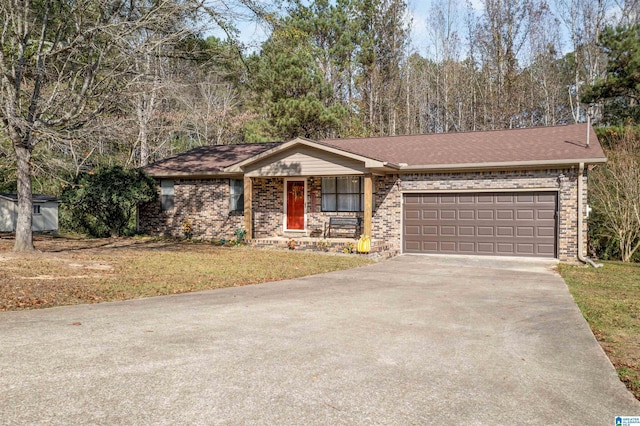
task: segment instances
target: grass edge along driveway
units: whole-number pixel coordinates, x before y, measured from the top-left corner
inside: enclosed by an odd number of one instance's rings
[[[615,367],[619,377],[636,398],[640,400],[640,265],[617,262],[604,262],[604,267],[597,269],[583,266],[560,264],[558,268],[561,275],[567,284],[574,299],[598,341]]]

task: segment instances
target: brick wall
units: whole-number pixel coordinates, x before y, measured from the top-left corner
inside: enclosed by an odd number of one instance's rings
[[[188,218],[193,226],[193,237],[214,240],[223,238],[228,239],[233,239],[235,230],[243,227],[243,212],[229,212],[230,195],[229,190],[229,179],[182,179],[174,181],[174,209],[162,211],[160,201],[160,189],[158,188],[158,201],[144,206],[139,209],[139,231],[146,234],[173,237],[183,237],[182,223]]]
[[[384,240],[392,253],[401,252],[401,239],[402,191],[504,190],[533,189],[557,189],[559,194],[559,206],[558,251],[560,260],[567,261],[575,260],[577,255],[577,168],[565,169],[455,173],[429,173],[373,176],[374,200],[372,239]],[[211,179],[189,180],[175,180],[174,192],[175,209],[161,212],[160,201],[140,208],[140,231],[150,234],[179,237],[183,235],[181,225],[187,216],[192,221],[194,236],[208,239],[233,238],[233,232],[244,225],[242,212],[229,212],[229,179]],[[264,238],[284,235],[284,178],[253,178],[253,204],[254,238]],[[320,237],[330,216],[342,216],[363,217],[362,212],[345,213],[321,212],[321,177],[309,177],[307,181],[307,235]],[[585,170],[582,214],[586,211],[587,187]],[[586,248],[586,219],[583,224],[583,253]]]

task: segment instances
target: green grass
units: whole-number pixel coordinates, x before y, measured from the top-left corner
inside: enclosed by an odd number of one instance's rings
[[[0,310],[14,310],[131,299],[277,281],[371,264],[369,259],[357,255],[345,256],[283,250],[261,250],[248,247],[217,247],[210,244],[133,238],[115,239],[71,239],[47,238],[35,243],[40,252],[30,255],[20,255],[9,252],[12,242],[6,239],[0,240],[0,282],[7,283],[0,286]]]
[[[634,395],[640,400],[640,264],[628,264],[616,262],[605,262],[604,267],[597,269],[581,266],[559,264],[559,271],[567,284],[576,302],[596,337],[614,365],[620,378]]]

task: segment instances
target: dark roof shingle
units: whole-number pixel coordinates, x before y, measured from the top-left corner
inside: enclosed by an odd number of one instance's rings
[[[321,143],[356,154],[398,165],[403,164],[410,166],[427,166],[465,164],[561,161],[566,160],[604,160],[605,156],[593,130],[591,128],[590,147],[586,147],[587,124],[490,131],[365,138],[343,139],[322,139]]]
[[[587,124],[490,131],[343,139],[328,139],[310,142],[398,166],[419,168],[456,167],[473,167],[480,168],[484,165],[548,164],[584,162],[604,162],[606,158],[593,129],[590,129],[590,147],[586,145]],[[226,168],[284,144],[274,143],[203,146],[154,163],[144,168],[149,174],[158,177],[169,177],[214,175],[224,172]]]
[[[202,146],[185,152],[156,162],[144,167],[144,170],[152,176],[172,176],[205,175],[214,174],[220,172],[226,167],[244,160],[279,145],[280,143],[257,143],[253,144],[221,145]]]

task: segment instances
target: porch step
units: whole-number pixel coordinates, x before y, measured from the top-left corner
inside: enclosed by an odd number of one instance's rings
[[[308,237],[302,237],[298,238],[292,237],[284,237],[280,237],[260,238],[251,240],[250,244],[256,247],[272,248],[291,249],[290,246],[293,246],[295,250],[324,252],[343,253],[355,253],[358,241],[357,239],[343,238],[331,238],[327,239]],[[370,254],[382,254],[386,256],[389,251],[388,245],[382,240],[372,240]]]

